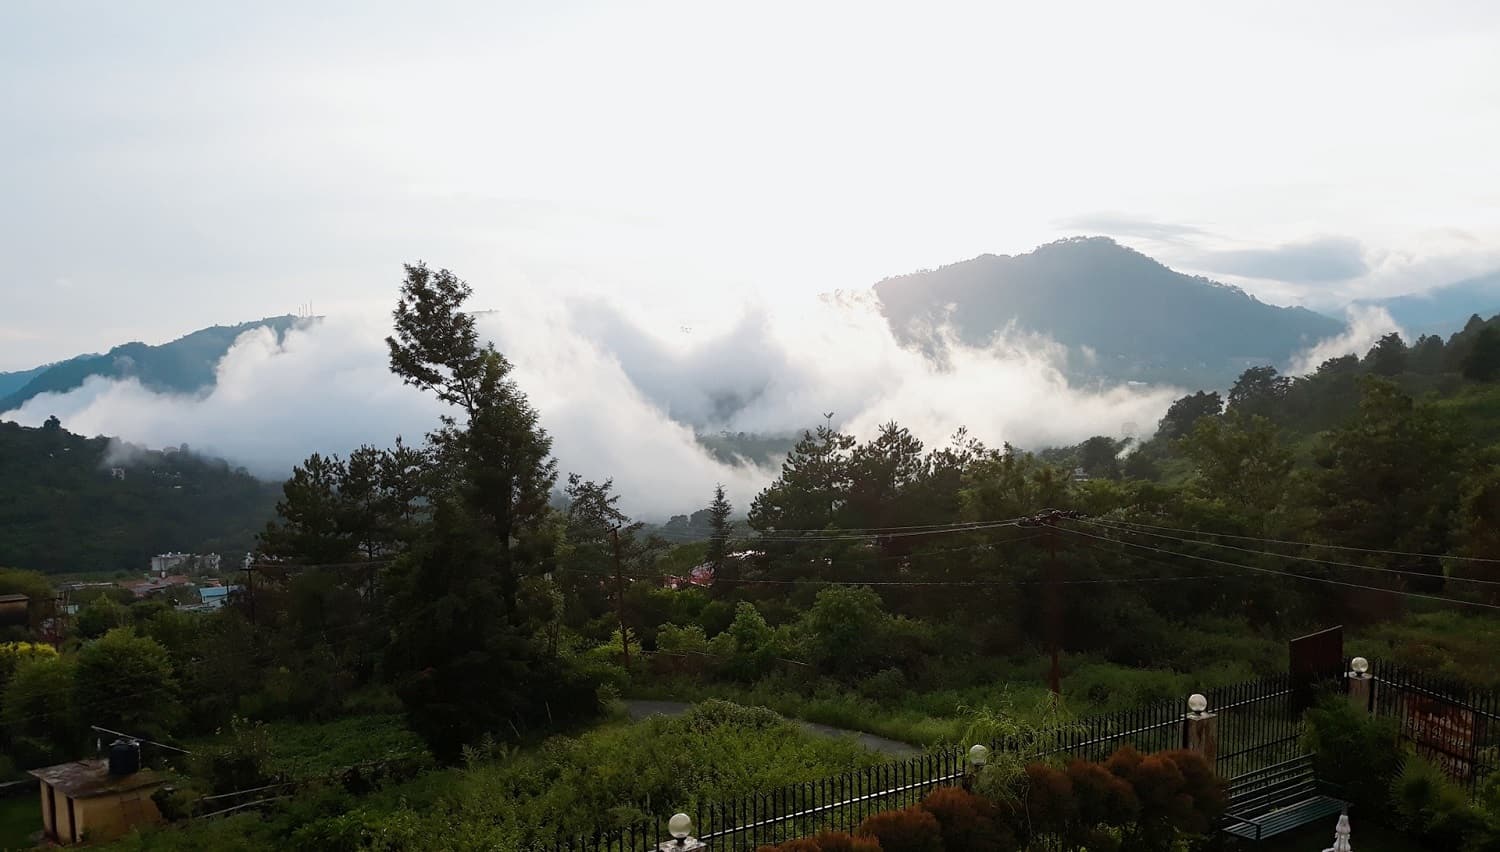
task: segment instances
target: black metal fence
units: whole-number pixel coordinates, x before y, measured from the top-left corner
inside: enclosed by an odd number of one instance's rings
[[[1473,791],[1500,765],[1500,691],[1476,689],[1445,677],[1422,674],[1391,664],[1376,662],[1372,667],[1373,685],[1370,710],[1377,715],[1396,719],[1403,737],[1415,751],[1441,768],[1449,777]]]
[[[690,808],[696,836],[710,842],[715,852],[737,852],[825,831],[852,831],[867,815],[916,803],[934,788],[960,783],[968,769],[965,749],[951,748],[732,800]],[[1279,675],[1208,691],[1209,707],[1219,715],[1217,771],[1227,778],[1299,755],[1302,707],[1293,680]],[[1064,757],[1098,761],[1125,744],[1147,753],[1185,747],[1185,703],[1177,698],[1114,713],[1097,715],[1046,730],[1028,743],[991,742],[991,749],[1023,752],[1026,758]],[[559,852],[641,852],[654,849],[667,835],[664,821],[653,820],[560,841],[544,847]]]

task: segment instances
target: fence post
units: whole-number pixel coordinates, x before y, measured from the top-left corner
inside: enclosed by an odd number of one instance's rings
[[[1208,711],[1207,698],[1202,694],[1196,693],[1187,698],[1189,711],[1184,718],[1184,747],[1202,755],[1211,768],[1216,766],[1218,744],[1217,727],[1217,714]]]
[[[677,813],[668,821],[668,830],[673,839],[662,842],[658,847],[659,852],[708,852],[709,848],[708,844],[703,841],[691,836],[694,827],[692,819],[686,813]]]
[[[1370,665],[1365,657],[1354,657],[1350,662],[1350,669],[1346,674],[1347,695],[1350,705],[1367,714],[1373,711],[1375,686],[1373,677],[1369,672]]]

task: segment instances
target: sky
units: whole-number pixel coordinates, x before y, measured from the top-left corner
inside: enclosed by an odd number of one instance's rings
[[[1015,253],[1073,233],[1108,233],[1176,267],[1235,282],[1268,300],[1334,310],[1353,298],[1417,290],[1500,267],[1500,5],[1485,2],[1171,3],[499,3],[67,2],[19,0],[0,5],[0,107],[8,118],[0,139],[1,369],[18,369],[135,339],[158,343],[199,327],[295,311],[307,303],[318,314],[388,309],[405,260],[452,267],[474,283],[485,308],[564,293],[607,294],[691,327],[750,302],[786,303],[989,252]]]
[[[406,261],[450,268],[474,285],[476,307],[553,433],[563,469],[621,481],[627,507],[653,514],[693,510],[720,480],[742,504],[774,473],[716,462],[692,439],[694,430],[797,431],[835,410],[837,424],[865,438],[893,418],[937,444],[962,425],[986,442],[1030,446],[1149,431],[1178,388],[1072,388],[1062,370],[1068,356],[1046,340],[1005,334],[983,350],[949,342],[942,368],[897,345],[867,298],[876,280],[989,253],[1019,253],[1063,236],[1106,234],[1180,269],[1236,284],[1267,301],[1341,313],[1352,301],[1419,291],[1500,268],[1500,5],[1485,2],[1025,3],[378,2],[11,2],[0,4],[0,104],[7,126],[0,138],[0,370],[21,369],[134,340],[160,344],[197,328],[301,311],[327,318],[280,341],[249,334],[220,363],[218,387],[202,397],[164,397],[129,381],[95,380],[68,395],[45,395],[6,417],[34,425],[56,412],[69,428],[160,446],[186,442],[277,477],[308,453],[421,436],[439,412],[387,373],[381,343]],[[1309,349],[1290,369],[1363,347],[1393,325],[1379,310],[1355,309],[1347,334]]]

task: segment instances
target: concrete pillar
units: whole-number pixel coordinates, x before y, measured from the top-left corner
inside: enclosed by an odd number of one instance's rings
[[[663,842],[658,847],[659,852],[705,852],[709,849],[708,844],[692,836],[681,839],[675,839]]]
[[[1373,711],[1374,691],[1375,686],[1373,677],[1367,673],[1359,673],[1350,671],[1347,675],[1346,681],[1348,702],[1355,708],[1363,713],[1369,713]]]
[[[1185,748],[1200,753],[1212,768],[1216,765],[1218,741],[1217,730],[1217,714],[1206,711],[1188,713],[1185,719]]]

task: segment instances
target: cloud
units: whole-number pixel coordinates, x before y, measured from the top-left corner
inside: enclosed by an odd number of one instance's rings
[[[1380,337],[1393,331],[1406,335],[1384,307],[1361,305],[1352,305],[1346,311],[1346,331],[1339,335],[1321,341],[1294,357],[1288,371],[1294,375],[1305,375],[1313,372],[1326,360],[1351,354],[1363,356]]]
[[[940,332],[941,357],[934,361],[897,343],[870,293],[825,296],[796,311],[750,305],[712,325],[683,330],[604,299],[516,300],[514,309],[479,315],[480,329],[514,362],[516,380],[541,413],[563,470],[616,481],[627,511],[654,519],[701,507],[719,481],[742,509],[775,471],[720,463],[697,444],[695,429],[787,434],[818,423],[827,410],[845,430],[867,439],[890,419],[907,426],[929,444],[944,443],[961,426],[993,446],[1005,441],[1027,447],[1076,442],[1095,434],[1122,435],[1131,423],[1155,423],[1177,393],[1172,389],[1126,386],[1095,392],[1071,386],[1059,368],[1062,346],[1032,337],[1002,334],[987,348],[968,347]],[[54,413],[74,432],[108,434],[152,446],[186,444],[276,478],[312,451],[344,453],[361,444],[388,445],[398,434],[413,442],[436,424],[442,407],[430,397],[404,386],[388,371],[383,338],[389,331],[379,318],[337,317],[289,331],[281,341],[264,329],[243,334],[218,365],[217,386],[202,395],[165,395],[148,390],[134,379],[92,378],[74,392],[40,395],[4,417],[35,426]]]
[[[1203,253],[1195,259],[1193,266],[1214,272],[1251,278],[1306,284],[1314,284],[1347,281],[1367,274],[1370,270],[1362,244],[1358,240],[1341,237],[1326,237],[1299,242],[1287,243],[1271,248],[1233,249]]]
[[[1209,233],[1197,226],[1159,221],[1145,217],[1137,217],[1124,214],[1094,213],[1061,219],[1054,223],[1057,227],[1068,230],[1119,237],[1135,237],[1164,242],[1174,242],[1185,241],[1204,236]]]

